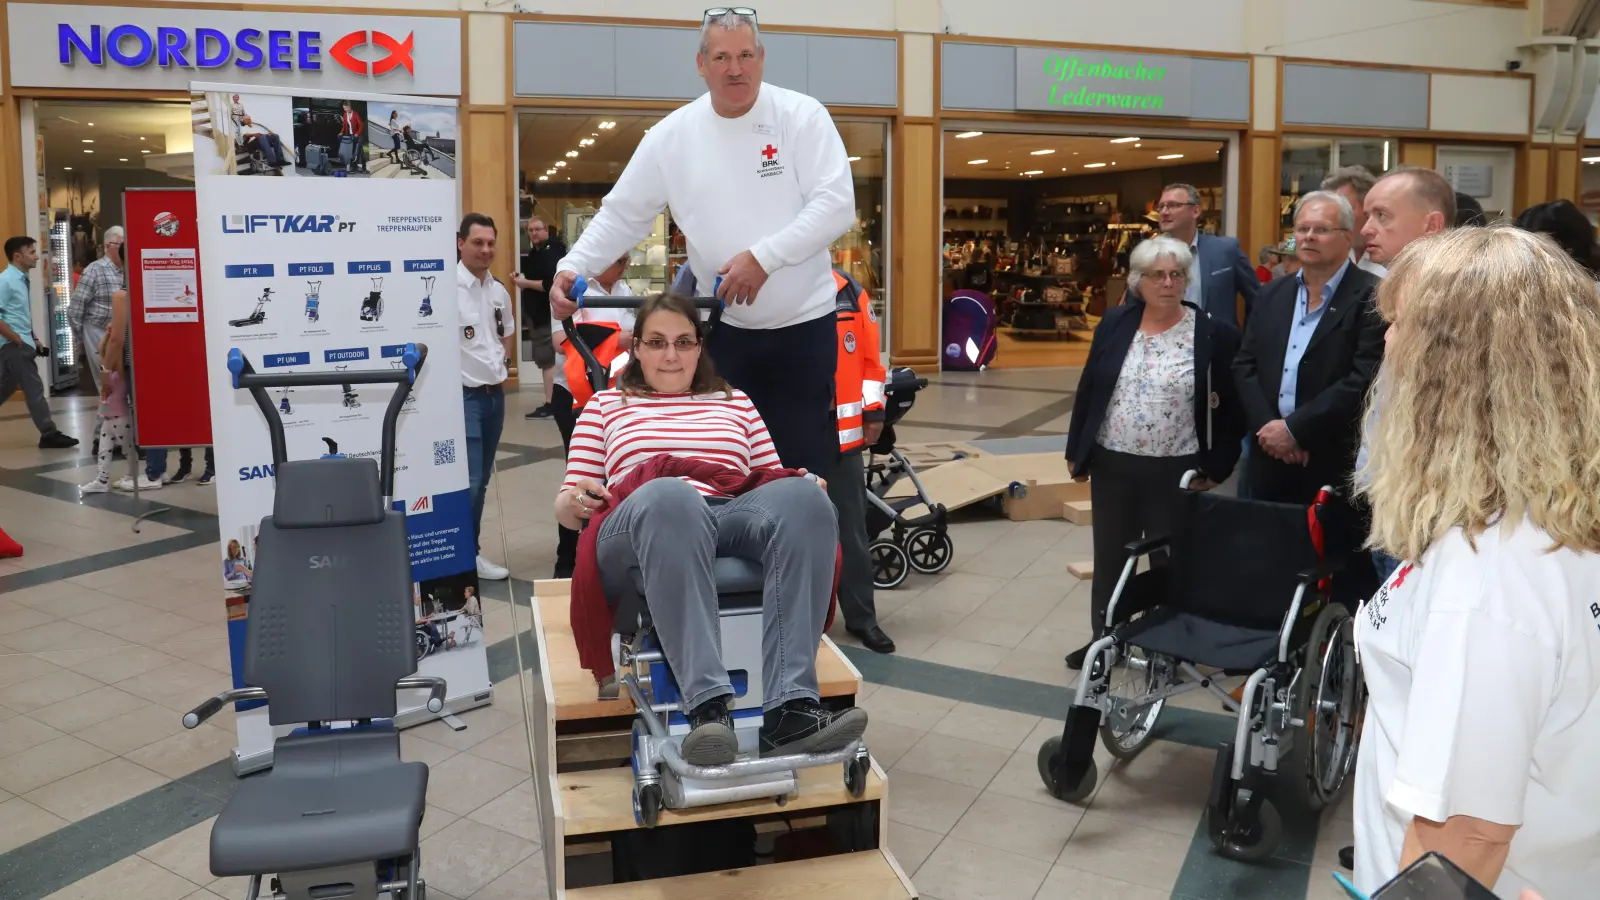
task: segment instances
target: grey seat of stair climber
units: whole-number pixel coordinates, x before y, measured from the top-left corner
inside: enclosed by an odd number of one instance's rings
[[[713,560],[713,579],[718,594],[719,608],[725,612],[762,608],[765,576],[762,564],[738,557],[718,557]],[[614,606],[614,630],[620,634],[632,634],[641,614],[647,624],[649,619],[642,574],[638,568],[629,568],[625,574],[602,572],[603,589]]]
[[[348,458],[287,461],[277,467],[274,514],[261,522],[245,652],[244,681],[267,691],[272,725],[393,718],[397,710],[396,681],[416,671],[412,585],[404,514],[383,509],[376,461]],[[304,870],[404,856],[416,848],[428,778],[426,765],[401,762],[398,733],[392,729],[356,729],[285,736],[275,742],[272,770],[243,780],[212,828],[211,867],[219,877]]]

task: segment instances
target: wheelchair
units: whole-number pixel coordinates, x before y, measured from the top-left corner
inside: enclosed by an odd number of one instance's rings
[[[1099,777],[1093,755],[1096,735],[1113,758],[1132,759],[1150,742],[1168,698],[1197,689],[1210,690],[1236,718],[1233,739],[1219,745],[1206,813],[1209,838],[1221,856],[1246,862],[1265,861],[1276,849],[1283,835],[1282,816],[1267,794],[1269,787],[1289,786],[1312,812],[1336,802],[1354,764],[1365,697],[1349,607],[1332,595],[1342,551],[1329,552],[1327,535],[1346,534],[1348,509],[1325,487],[1312,507],[1251,501],[1188,490],[1193,471],[1183,477],[1183,508],[1177,533],[1133,542],[1106,613],[1107,634],[1091,644],[1061,736],[1045,741],[1036,760],[1045,789],[1058,798],[1073,803],[1091,797]],[[1222,676],[1249,673],[1238,700],[1218,684]],[[1168,561],[1138,571],[1140,561],[1158,562],[1161,553]]]
[[[194,728],[230,703],[267,700],[270,725],[308,723],[275,741],[270,771],[241,781],[213,825],[209,868],[215,877],[249,877],[248,898],[269,897],[273,900],[373,900],[386,893],[394,900],[425,900],[426,885],[420,874],[420,829],[429,774],[426,764],[401,761],[399,733],[393,726],[399,689],[428,689],[427,709],[440,713],[448,693],[445,679],[417,675],[412,587],[405,514],[392,509],[395,425],[427,348],[407,345],[405,371],[257,375],[237,348],[229,352],[235,388],[247,388],[269,423],[276,479],[273,513],[261,521],[243,673],[244,686],[210,698],[183,717],[185,728]],[[383,464],[330,452],[319,459],[287,460],[283,426],[267,392],[271,387],[335,385],[346,379],[397,385],[384,418]],[[275,874],[265,895],[260,881]]]
[[[760,564],[740,558],[717,557],[712,566],[719,602],[722,658],[735,690],[729,706],[738,743],[738,759],[726,766],[697,766],[685,762],[679,748],[691,728],[679,708],[681,693],[653,630],[639,570],[602,574],[606,595],[616,600],[611,653],[617,675],[602,686],[602,696],[616,697],[624,687],[639,713],[632,726],[633,805],[636,822],[646,827],[655,827],[662,809],[680,809],[771,798],[780,806],[799,793],[799,769],[842,764],[846,789],[855,800],[864,794],[871,765],[869,751],[862,739],[833,752],[759,758],[759,733],[763,720],[763,607],[764,573]]]

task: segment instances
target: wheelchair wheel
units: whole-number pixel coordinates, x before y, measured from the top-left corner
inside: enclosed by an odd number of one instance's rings
[[[1055,772],[1055,760],[1061,751],[1062,738],[1054,735],[1042,744],[1037,755],[1037,765],[1042,782],[1051,795],[1066,802],[1075,803],[1088,797],[1093,792],[1098,780],[1097,766],[1092,757],[1084,773],[1076,785],[1064,785],[1058,782]]]
[[[633,795],[636,821],[646,828],[655,828],[659,821],[659,817],[663,804],[662,787],[658,784],[648,784],[641,787],[636,786]]]
[[[904,550],[890,540],[880,539],[872,543],[869,548],[873,569],[873,581],[875,589],[884,590],[896,588],[904,582],[908,576],[910,568],[908,556]]]
[[[916,529],[909,534],[905,542],[905,547],[911,567],[921,574],[935,574],[945,569],[949,564],[953,555],[953,544],[947,532],[925,527]]]
[[[1329,603],[1320,613],[1312,628],[1302,680],[1306,687],[1301,699],[1306,722],[1305,749],[1302,753],[1307,780],[1307,801],[1312,811],[1320,810],[1336,801],[1344,786],[1356,756],[1363,701],[1364,685],[1355,656],[1354,620],[1343,604]]]
[[[1102,745],[1115,757],[1126,760],[1136,757],[1148,743],[1165,705],[1165,699],[1159,700],[1129,715],[1119,716],[1115,706],[1138,699],[1167,685],[1170,661],[1159,655],[1152,656],[1137,648],[1127,646],[1122,664],[1114,669],[1112,677],[1122,674],[1124,681],[1114,684],[1108,676],[1108,694],[1113,702],[1113,710],[1102,718],[1100,733]]]
[[[1270,800],[1262,797],[1254,824],[1246,825],[1229,816],[1226,821],[1219,821],[1221,814],[1213,807],[1207,807],[1208,829],[1213,845],[1223,857],[1241,862],[1254,863],[1268,859],[1280,844],[1283,834],[1282,818]],[[1238,801],[1235,808],[1243,803]]]
[[[419,660],[427,656],[431,648],[431,642],[429,636],[422,630],[415,631],[415,641],[416,657]]]

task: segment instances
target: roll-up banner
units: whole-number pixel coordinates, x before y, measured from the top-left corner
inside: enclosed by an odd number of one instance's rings
[[[201,269],[206,299],[206,353],[216,461],[220,539],[217,558],[227,603],[235,686],[240,686],[259,523],[273,511],[274,471],[267,426],[247,392],[234,390],[225,362],[235,347],[262,373],[353,371],[399,367],[406,343],[427,344],[428,356],[398,425],[394,507],[407,515],[419,673],[448,679],[446,714],[488,702],[491,695],[475,557],[458,356],[455,252],[457,111],[454,101],[402,96],[322,93],[194,83],[191,96]],[[329,452],[329,441],[345,456],[379,458],[388,387],[280,388],[272,398],[284,423],[289,459],[314,458]],[[236,768],[245,773],[270,764],[273,741],[295,725],[270,726],[265,705],[239,705]],[[425,690],[401,692],[397,725],[427,721]]]

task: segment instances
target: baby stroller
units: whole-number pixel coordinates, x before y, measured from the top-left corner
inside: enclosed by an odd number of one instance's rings
[[[874,538],[869,548],[872,560],[874,585],[876,589],[893,589],[903,583],[912,569],[925,574],[934,574],[948,567],[953,555],[953,545],[947,529],[947,510],[929,497],[906,457],[895,448],[894,426],[914,404],[915,395],[929,383],[909,368],[897,368],[890,373],[885,385],[885,426],[876,444],[869,448],[870,457],[866,469],[867,489],[867,533]],[[889,491],[904,478],[910,479],[916,491],[914,496],[888,499]],[[919,506],[926,508],[926,514],[908,518],[905,511]]]

